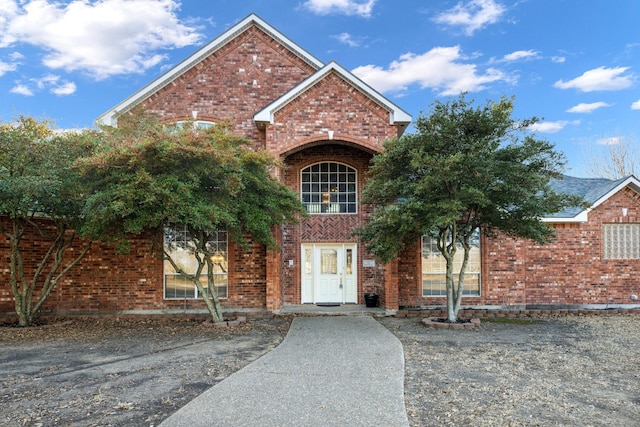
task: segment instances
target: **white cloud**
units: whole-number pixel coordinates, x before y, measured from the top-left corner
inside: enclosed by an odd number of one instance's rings
[[[5,47],[4,43],[8,43],[4,41],[6,40],[10,43],[12,39],[10,34],[8,34],[7,28],[12,20],[18,13],[18,5],[17,1],[13,0],[0,0],[0,47]]]
[[[548,122],[536,123],[530,126],[530,129],[535,132],[546,133],[556,133],[560,131],[569,125],[576,125],[580,124],[580,120],[574,121],[560,121]]]
[[[566,58],[562,56],[554,56],[550,59],[555,63],[564,63],[566,60]]]
[[[67,71],[83,70],[99,80],[114,75],[140,72],[159,63],[165,57],[158,50],[187,46],[196,43],[201,37],[197,30],[181,23],[176,14],[179,4],[176,0],[104,0],[90,3],[84,0],[74,0],[64,3],[47,0],[35,0],[19,5],[9,0],[0,0],[0,5],[4,3],[14,7],[0,13],[0,48],[19,43],[27,43],[41,48],[47,52],[43,60],[44,65],[53,69],[63,69]]]
[[[370,17],[374,6],[377,0],[367,0],[363,1],[351,0],[307,0],[303,5],[314,13],[321,15],[337,14],[341,14],[350,16],[354,15],[364,17]]]
[[[10,93],[18,94],[26,96],[33,96],[34,94],[29,87],[23,84],[17,83],[10,91]]]
[[[46,90],[53,94],[61,96],[68,95],[75,93],[77,88],[75,83],[61,78],[59,75],[48,74],[39,78],[31,78],[26,82],[20,81],[16,82],[16,86],[10,91],[12,93],[31,96],[35,94],[38,91]]]
[[[387,69],[374,65],[367,65],[358,67],[352,71],[357,76],[380,92],[401,92],[406,90],[410,84],[418,84],[423,88],[431,88],[438,91],[440,95],[456,95],[462,92],[477,92],[486,88],[486,84],[499,81],[511,81],[510,77],[499,70],[490,68],[481,73],[477,70],[477,65],[462,63],[461,60],[467,59],[461,55],[460,46],[453,47],[436,47],[425,53],[420,55],[409,53],[402,55],[397,61],[393,61]]]
[[[476,31],[490,24],[496,23],[506,10],[504,6],[494,0],[469,0],[466,4],[461,2],[452,8],[436,16],[433,20],[437,23],[453,26],[459,26],[463,27],[466,34],[471,35]]]
[[[15,71],[17,67],[17,64],[13,63],[9,63],[1,61],[0,62],[0,77],[8,72]]]
[[[609,137],[601,138],[596,141],[597,144],[602,145],[616,145],[621,143],[623,139],[619,136],[615,136],[613,137]]]
[[[581,103],[574,106],[565,111],[572,113],[590,113],[598,109],[604,107],[608,107],[612,105],[604,102],[595,102],[593,103]]]
[[[539,57],[539,52],[535,50],[519,50],[506,55],[501,59],[497,62],[513,62],[523,60],[528,60],[535,59]]]
[[[56,86],[51,89],[51,93],[62,96],[66,95],[70,95],[74,93],[75,93],[77,88],[75,83],[73,82],[67,82],[69,81],[61,83],[61,84]]]
[[[614,90],[619,90],[628,88],[634,83],[634,74],[625,74],[630,67],[617,67],[613,68],[599,67],[598,68],[587,71],[580,76],[568,81],[560,80],[554,83],[554,87],[562,89],[567,89],[574,88],[584,92]]]
[[[640,110],[640,100],[636,101],[631,104],[631,109],[636,110]]]
[[[60,76],[55,75],[51,74],[48,74],[38,79],[34,78],[30,79],[36,85],[38,89],[43,89],[48,86],[53,86],[57,85],[59,80],[60,80]]]
[[[350,47],[356,47],[360,45],[360,42],[354,39],[353,36],[348,33],[345,32],[335,36],[332,37],[336,39],[341,43],[346,44]]]

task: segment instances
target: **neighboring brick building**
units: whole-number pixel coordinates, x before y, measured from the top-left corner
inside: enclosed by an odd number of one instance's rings
[[[394,261],[382,266],[351,233],[366,221],[371,211],[358,203],[370,160],[385,140],[403,134],[412,117],[333,61],[325,65],[258,17],[251,15],[100,117],[102,124],[117,125],[117,118],[138,104],[170,123],[194,119],[197,126],[209,126],[220,120],[232,120],[236,132],[252,140],[256,148],[265,148],[282,159],[285,166],[278,179],[299,193],[310,215],[296,224],[274,230],[281,249],[270,251],[255,243],[246,251],[227,241],[226,232],[219,233],[215,275],[224,309],[278,310],[284,305],[311,303],[363,304],[363,294],[373,291],[380,296],[380,305],[391,311],[404,307],[421,307],[443,305],[441,263],[427,239],[418,242]],[[640,282],[635,278],[640,269],[640,183],[633,177],[618,181],[567,178],[554,184],[561,190],[584,195],[593,205],[585,212],[569,211],[547,219],[557,229],[557,241],[542,247],[523,241],[478,239],[470,268],[468,294],[463,299],[463,306],[623,306],[635,303],[630,296],[640,294]],[[193,286],[182,281],[149,252],[150,242],[139,236],[130,255],[116,255],[112,248],[98,244],[51,295],[44,311],[58,313],[169,312],[204,308]],[[8,267],[0,267],[0,314],[10,314],[13,310]],[[7,241],[0,240],[0,261],[8,265]]]

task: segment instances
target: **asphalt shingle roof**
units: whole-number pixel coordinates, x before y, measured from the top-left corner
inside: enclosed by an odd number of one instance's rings
[[[612,180],[604,178],[581,178],[564,175],[562,179],[555,179],[550,181],[550,185],[555,192],[565,194],[576,195],[581,196],[587,202],[592,205],[627,179],[627,177],[616,180]],[[548,216],[546,218],[571,218],[581,213],[584,209],[581,207],[572,207]]]

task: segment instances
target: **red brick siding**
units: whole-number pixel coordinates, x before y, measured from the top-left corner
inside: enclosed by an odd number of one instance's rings
[[[380,151],[382,142],[397,135],[397,127],[389,124],[390,118],[389,112],[365,96],[334,73],[330,73],[275,114],[274,124],[267,127],[267,147],[273,152],[281,154],[295,149],[303,143],[310,141],[328,139],[328,131],[334,131],[334,139],[339,140],[343,137],[347,137],[373,152]]]
[[[95,243],[82,261],[65,276],[50,296],[42,311],[48,313],[74,312],[79,313],[108,312],[128,310],[161,310],[206,308],[201,300],[163,300],[164,283],[162,261],[151,253],[151,241],[146,238],[133,236],[131,243],[131,253],[118,255],[112,246]],[[229,277],[229,298],[222,300],[222,308],[265,308],[265,249],[263,245],[251,244],[247,251],[230,242]],[[0,316],[15,313],[15,307],[10,286],[10,253],[8,240],[2,236],[0,242]],[[26,235],[22,246],[28,277],[49,247],[49,243],[40,238],[34,229],[30,229]],[[70,249],[65,260],[69,260],[80,250],[78,245]]]
[[[198,111],[198,119],[215,121],[222,120],[230,120],[235,126],[234,132],[251,139],[260,147],[264,147],[265,141],[264,132],[258,130],[253,119],[256,113],[301,82],[316,70],[255,26],[250,28],[200,62],[149,98],[143,104],[148,111],[168,120],[192,119],[192,111]]]
[[[640,295],[640,281],[638,275],[640,260],[607,260],[602,258],[602,223],[640,223],[640,196],[630,189],[623,189],[588,214],[588,222],[557,224],[553,225],[557,235],[553,242],[543,246],[527,241],[502,238],[494,239],[482,238],[482,296],[463,298],[463,305],[494,305],[503,306],[526,305],[531,306],[609,304],[631,304],[630,295]],[[415,262],[410,261],[406,269],[411,270],[411,264],[416,266],[416,281],[409,277],[407,281],[401,283],[400,306],[423,306],[444,304],[444,298],[422,298],[414,290],[420,291],[419,247],[414,250]],[[627,208],[627,216],[623,216],[621,208]]]
[[[312,215],[302,218],[299,224],[282,227],[282,282],[283,302],[287,304],[299,304],[301,299],[300,291],[301,259],[300,248],[302,243],[339,242],[358,242],[357,237],[352,236],[352,232],[364,223],[370,214],[370,207],[359,205],[357,214],[328,214]],[[299,193],[301,170],[317,162],[330,161],[342,162],[357,170],[357,181],[358,201],[364,185],[365,176],[372,154],[346,145],[340,145],[338,141],[324,141],[322,145],[312,145],[287,157],[285,161],[286,167],[283,178],[285,185]],[[362,259],[374,259],[366,251],[363,245],[359,244],[357,257],[358,269],[358,301],[362,301],[362,294],[376,289],[379,294],[384,281],[384,273],[377,268],[362,268]],[[288,260],[294,260],[293,266],[289,266]]]

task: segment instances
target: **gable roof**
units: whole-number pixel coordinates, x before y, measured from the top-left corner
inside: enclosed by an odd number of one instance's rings
[[[124,100],[97,118],[97,123],[112,126],[116,124],[118,114],[129,110],[164,87],[198,63],[225,45],[231,40],[252,26],[256,26],[276,40],[282,45],[316,69],[320,69],[324,65],[321,61],[292,41],[255,14],[251,14],[242,20],[171,69]]]
[[[581,178],[568,176],[564,175],[562,179],[555,180],[551,180],[550,184],[553,190],[558,193],[581,196],[590,206],[587,210],[580,207],[571,207],[564,210],[548,216],[543,219],[547,222],[583,222],[587,221],[587,215],[590,210],[594,209],[609,198],[622,189],[629,186],[635,191],[640,193],[640,181],[632,175],[621,179],[613,180],[602,178]]]
[[[275,113],[332,72],[337,74],[346,81],[369,98],[388,111],[390,115],[389,120],[390,125],[398,125],[398,136],[400,136],[411,122],[413,117],[351,73],[334,61],[333,60],[301,83],[254,115],[254,119],[257,124],[273,124]]]

